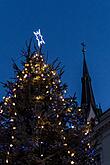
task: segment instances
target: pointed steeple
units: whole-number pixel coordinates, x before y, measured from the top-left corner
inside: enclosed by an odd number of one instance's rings
[[[99,120],[99,110],[96,106],[95,100],[92,88],[91,80],[88,69],[86,61],[86,59],[85,55],[86,51],[85,44],[83,43],[81,44],[83,47],[82,51],[83,55],[83,68],[82,83],[82,89],[81,102],[81,106],[84,110],[85,115],[86,119],[87,120],[91,120],[89,119],[94,118],[98,120]]]

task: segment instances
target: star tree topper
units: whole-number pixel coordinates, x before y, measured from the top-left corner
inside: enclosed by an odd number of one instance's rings
[[[34,32],[33,32],[35,36],[37,41],[38,41],[38,47],[40,48],[42,44],[46,44],[45,43],[43,39],[43,36],[41,35],[40,28],[38,31]]]

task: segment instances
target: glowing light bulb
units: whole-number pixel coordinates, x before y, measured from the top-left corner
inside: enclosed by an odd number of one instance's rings
[[[10,119],[11,122],[15,121],[13,120],[15,119]]]
[[[9,162],[7,158],[6,161],[7,164]]]
[[[25,73],[24,78],[27,78],[27,74],[26,75]]]
[[[15,128],[17,127],[13,127],[13,130],[17,129]]]
[[[3,113],[3,110],[1,108],[0,113]]]
[[[75,156],[74,155],[74,153],[71,153],[71,157]]]
[[[40,116],[37,117],[40,119]]]
[[[61,122],[59,122],[59,125],[61,125]]]
[[[64,143],[64,146],[67,146],[67,143]]]
[[[68,149],[68,154],[70,154],[70,151]]]
[[[10,144],[10,147],[13,147],[13,144]]]
[[[41,154],[41,157],[43,157],[43,154]]]
[[[58,113],[57,115],[57,119],[59,117]]]
[[[74,161],[71,161],[71,164],[74,164]]]
[[[16,111],[15,114],[14,112],[15,116],[17,115]]]
[[[14,94],[15,99],[16,98],[16,94]]]
[[[81,108],[79,108],[78,111],[81,111]]]
[[[14,136],[13,136],[10,138],[14,139]]]

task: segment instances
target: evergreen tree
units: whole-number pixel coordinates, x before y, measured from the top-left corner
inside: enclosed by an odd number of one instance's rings
[[[60,69],[60,62],[56,66],[56,61],[51,64],[47,64],[43,54],[41,53],[41,49],[37,50],[31,51],[31,43],[27,46],[27,51],[23,53],[26,61],[22,62],[23,69],[19,69],[17,65],[14,62],[14,68],[16,75],[14,83],[8,81],[5,85],[8,89],[8,95],[4,98],[3,103],[1,106],[1,117],[5,119],[1,119],[1,129],[3,133],[1,137],[1,150],[2,164],[19,165],[60,165],[70,165],[68,164],[80,165],[93,164],[93,150],[89,141],[88,136],[91,129],[90,124],[85,126],[84,114],[82,110],[78,108],[75,98],[65,98],[65,91],[67,87],[66,85],[61,83],[61,76],[63,73],[63,69]],[[4,136],[6,140],[3,142]]]

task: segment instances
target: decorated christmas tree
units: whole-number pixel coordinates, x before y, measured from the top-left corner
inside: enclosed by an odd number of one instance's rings
[[[0,119],[0,129],[3,135],[0,135],[1,149],[0,153],[1,159],[2,164],[19,165],[68,165],[72,164],[77,165],[88,165],[94,163],[94,149],[90,141],[90,132],[92,131],[90,123],[85,124],[84,115],[82,109],[78,108],[77,103],[75,100],[75,97],[71,98],[65,98],[65,94],[67,86],[61,82],[61,77],[63,73],[63,69],[61,69],[59,63],[56,64],[57,60],[51,64],[47,64],[43,54],[42,55],[41,47],[44,42],[39,30],[38,32],[34,32],[38,41],[38,48],[31,49],[31,42],[27,45],[27,50],[23,52],[25,59],[22,63],[23,66],[21,70],[14,62],[14,69],[16,74],[14,82],[7,82],[4,86],[8,88],[7,96],[3,100],[1,104]]]

